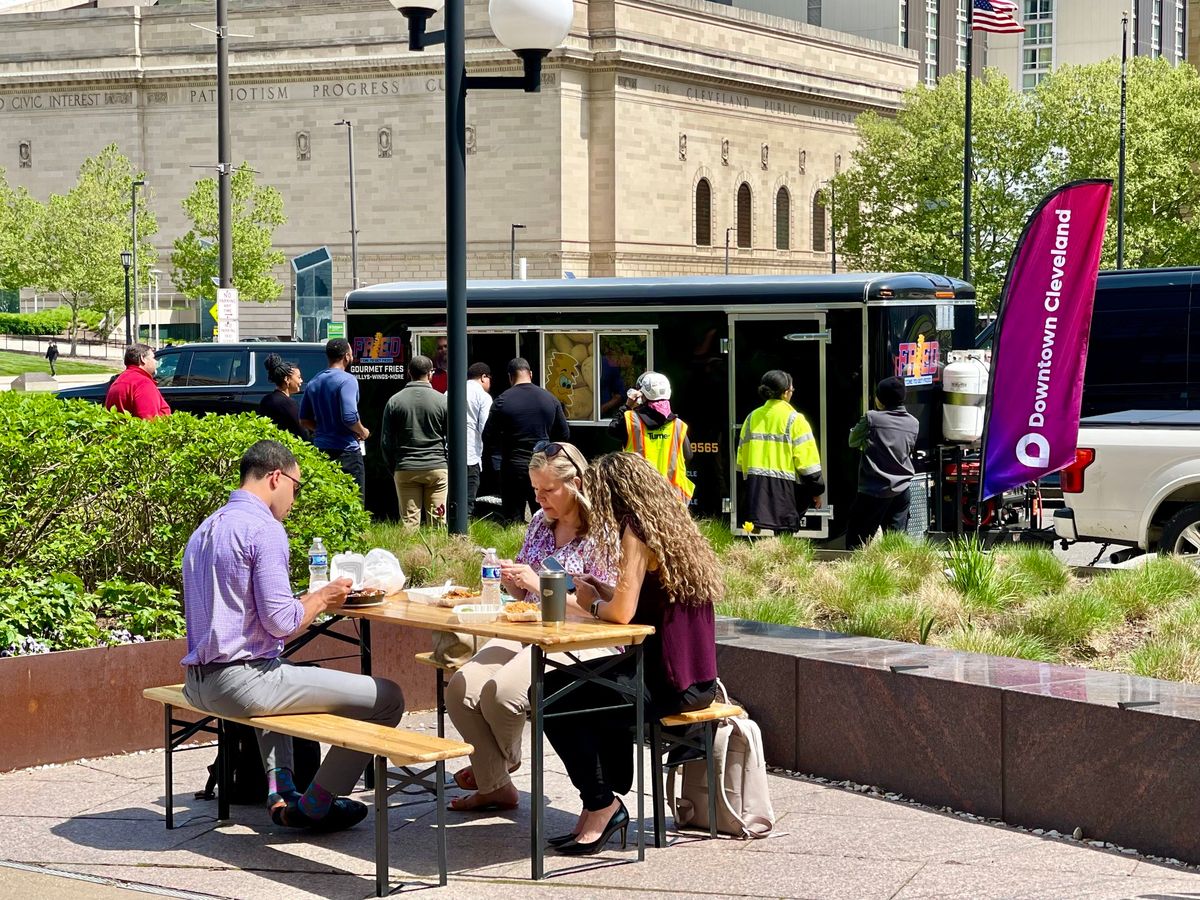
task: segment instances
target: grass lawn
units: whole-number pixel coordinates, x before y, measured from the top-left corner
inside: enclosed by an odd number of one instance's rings
[[[1079,579],[1046,548],[1015,545],[987,553],[968,541],[945,550],[901,535],[887,535],[842,562],[816,562],[808,542],[789,538],[734,539],[724,522],[706,521],[699,524],[724,566],[726,593],[716,608],[721,615],[948,647],[974,652],[1064,663],[1200,684],[1200,568],[1170,557],[1154,558],[1139,568],[1117,570],[1086,580]],[[512,558],[520,547],[525,528],[473,522],[470,537],[453,537],[432,529],[410,534],[394,524],[376,523],[364,537],[366,547],[385,547],[397,554],[411,585],[439,584],[450,578],[460,585],[479,585],[480,547],[496,547],[502,558]]]
[[[0,376],[14,376],[29,372],[41,371],[49,373],[49,366],[45,357],[29,353],[10,351],[0,351]],[[59,374],[69,375],[80,374],[109,373],[116,371],[119,367],[96,362],[85,362],[72,360],[64,354],[56,361],[56,369]]]

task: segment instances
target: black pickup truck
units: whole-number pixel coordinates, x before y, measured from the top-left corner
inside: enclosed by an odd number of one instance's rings
[[[276,388],[267,378],[264,362],[268,355],[276,353],[300,367],[305,384],[327,366],[324,344],[292,342],[247,342],[235,344],[197,343],[166,347],[156,352],[159,363],[156,380],[163,395],[173,411],[183,411],[196,414],[217,413],[239,413],[256,411],[263,397]],[[102,404],[108,390],[108,383],[59,391],[56,396],[62,399],[82,399]],[[294,397],[299,403],[302,392]]]

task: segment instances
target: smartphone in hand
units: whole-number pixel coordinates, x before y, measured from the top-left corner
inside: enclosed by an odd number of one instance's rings
[[[577,592],[575,582],[571,575],[567,573],[561,563],[555,558],[551,556],[545,558],[542,563],[542,568],[554,572],[560,572],[566,575],[566,588],[569,593]]]

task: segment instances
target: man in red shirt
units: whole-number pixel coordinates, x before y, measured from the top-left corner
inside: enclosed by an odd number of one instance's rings
[[[435,341],[435,353],[433,357],[434,367],[430,381],[435,390],[443,394],[447,393],[448,387],[448,339],[446,335],[438,335]]]
[[[170,414],[171,410],[158,388],[154,377],[158,364],[153,348],[141,343],[128,346],[124,357],[126,369],[113,380],[108,389],[104,404],[106,408],[126,412],[138,418],[149,419]]]

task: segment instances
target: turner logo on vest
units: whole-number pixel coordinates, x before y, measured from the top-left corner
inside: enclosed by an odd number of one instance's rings
[[[1088,180],[1064,185],[1045,199],[1033,213],[1016,248],[999,307],[983,442],[984,474],[980,492],[984,499],[1069,466],[1074,461],[1091,316],[1112,181]]]

